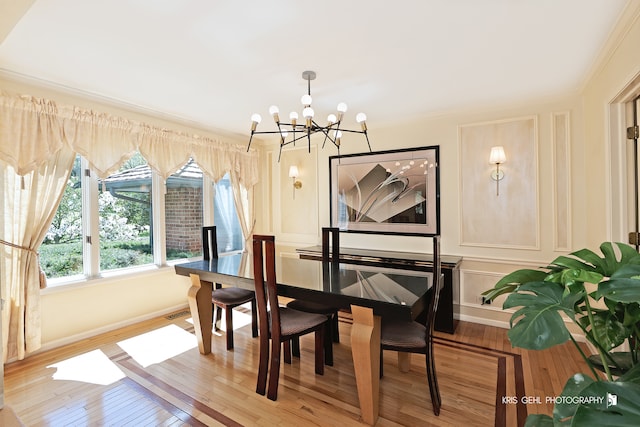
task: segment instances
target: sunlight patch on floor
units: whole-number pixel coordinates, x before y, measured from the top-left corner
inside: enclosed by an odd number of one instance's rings
[[[57,369],[53,376],[53,380],[66,380],[83,382],[102,385],[109,385],[127,376],[100,350],[95,350],[48,366],[48,367]]]
[[[251,324],[252,319],[251,314],[251,303],[247,303],[233,310],[233,322],[234,330],[236,330]],[[223,312],[219,327],[222,331],[226,330],[225,317]],[[189,317],[189,318],[184,320],[193,325],[193,318]],[[220,334],[214,331],[215,335],[220,335]],[[240,311],[244,308],[247,311]]]
[[[169,325],[159,329],[118,342],[118,346],[126,352],[139,364],[143,367],[147,367],[153,364],[160,363],[196,347],[197,343],[195,336],[176,325]]]

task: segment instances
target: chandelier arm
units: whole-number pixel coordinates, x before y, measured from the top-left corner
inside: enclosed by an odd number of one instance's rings
[[[323,133],[325,134],[325,138],[323,142],[322,148],[324,148],[327,140],[328,139],[335,145],[336,145],[334,140],[330,137],[329,132],[329,131],[333,129],[334,125],[335,125],[339,127],[339,122],[333,122],[323,128]]]
[[[342,129],[339,130],[342,132],[354,133],[363,134],[364,132],[365,131],[358,130]]]
[[[324,142],[323,140],[322,148],[324,149],[326,142],[329,137],[329,136],[328,132],[327,132],[323,130],[323,132],[325,135]]]
[[[304,133],[299,136],[289,141],[287,144],[291,143],[295,143],[295,142],[305,138],[308,136],[306,135],[308,134]]]
[[[364,133],[368,146],[368,147],[371,153],[372,151],[371,146],[369,140],[368,135],[366,130],[362,132]]]
[[[252,131],[251,138],[254,134],[258,135],[265,134],[281,134],[281,132],[279,131],[254,131],[253,133]]]
[[[247,152],[249,152],[253,136],[255,132],[256,131],[251,131],[251,133],[247,149]]]

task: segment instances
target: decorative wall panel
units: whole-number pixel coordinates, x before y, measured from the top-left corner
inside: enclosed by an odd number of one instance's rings
[[[459,204],[460,208],[460,245],[531,249],[539,249],[539,218],[537,144],[537,117],[527,117],[465,125],[459,126],[460,176]],[[503,146],[507,160],[499,167],[504,173],[504,178],[497,182],[491,178],[497,166],[488,162],[492,146]],[[499,184],[499,195],[497,190]]]
[[[571,196],[570,179],[571,175],[570,162],[570,118],[568,112],[561,112],[557,113],[552,113],[552,137],[553,151],[554,199],[554,225],[555,241],[554,239],[555,250],[562,251],[569,251],[571,247],[570,209],[571,205]]]

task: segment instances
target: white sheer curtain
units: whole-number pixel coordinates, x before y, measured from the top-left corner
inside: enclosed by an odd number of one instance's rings
[[[41,347],[40,302],[40,288],[44,286],[37,252],[53,219],[68,180],[75,156],[74,152],[64,147],[37,170],[20,177],[12,167],[4,168],[1,178],[0,188],[3,211],[1,238],[4,245],[0,257],[0,288],[5,304],[2,314],[2,333],[3,345],[5,349],[4,361],[22,358]]]
[[[6,164],[0,171],[0,202],[2,206],[0,221],[0,294],[5,303],[2,312],[2,330],[3,362],[12,359],[21,359],[41,346],[40,310],[40,287],[44,285],[40,271],[37,251],[52,220],[61,198],[72,167],[75,153],[66,146],[62,124],[56,105],[52,102],[27,96],[13,97],[0,96],[0,151]]]
[[[249,191],[241,182],[238,176],[231,171],[230,180],[233,191],[235,205],[243,235],[245,248],[248,252],[252,252],[252,246],[249,241],[251,238],[255,224],[254,201],[253,194],[253,190]]]

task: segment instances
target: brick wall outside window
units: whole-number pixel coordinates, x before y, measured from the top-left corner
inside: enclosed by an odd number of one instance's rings
[[[167,250],[173,249],[187,251],[197,252],[201,251],[201,228],[203,223],[202,210],[202,188],[193,188],[185,187],[183,188],[168,188],[165,197],[166,231],[166,244]]]

